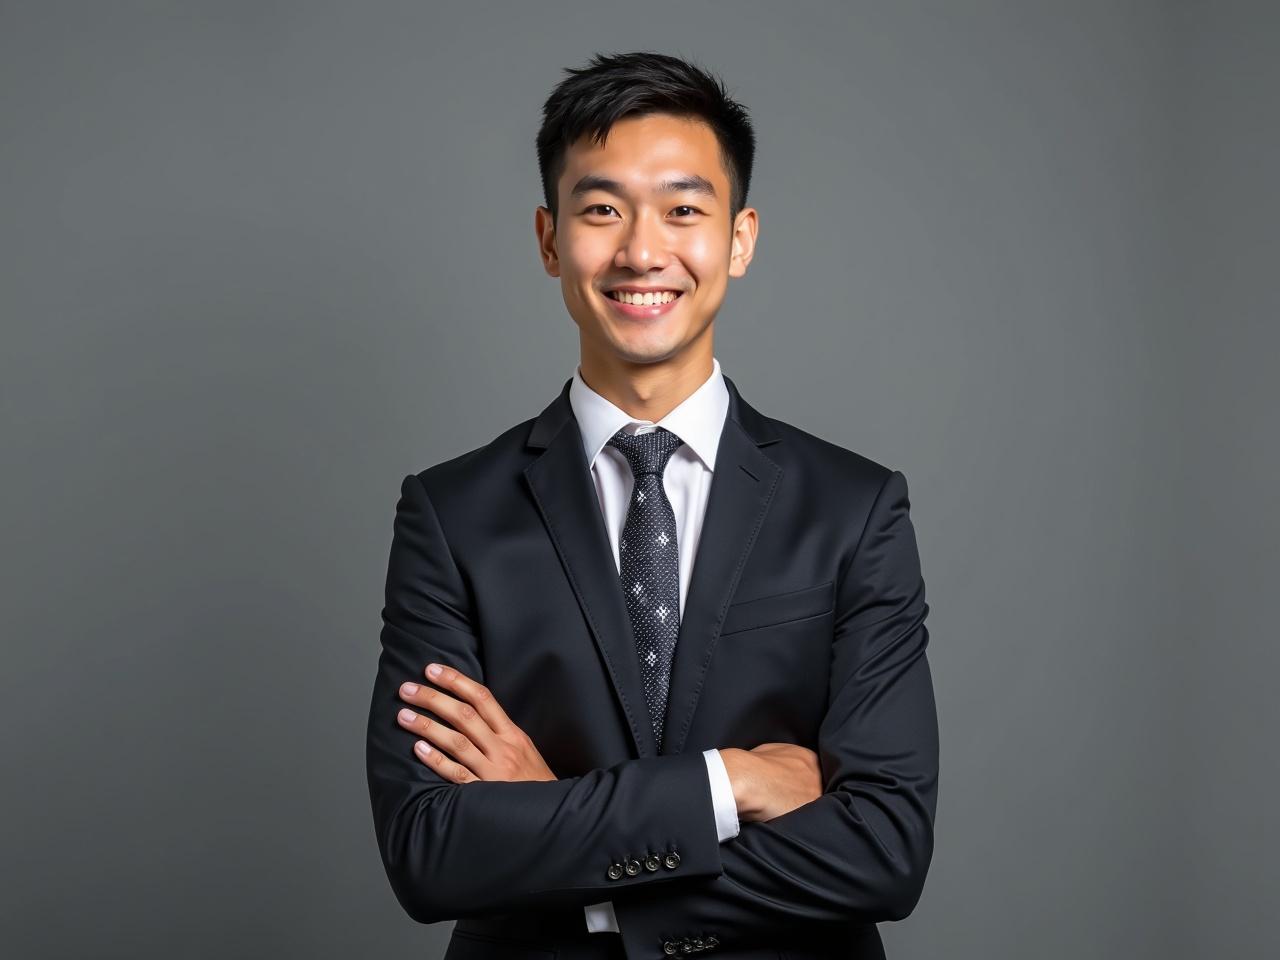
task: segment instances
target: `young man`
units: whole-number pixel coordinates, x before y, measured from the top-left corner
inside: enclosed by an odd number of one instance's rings
[[[537,144],[546,202],[535,214],[540,254],[580,332],[580,363],[551,404],[484,446],[404,478],[396,507],[378,666],[369,715],[367,769],[378,846],[394,892],[409,916],[426,923],[457,919],[447,957],[663,957],[700,951],[730,956],[883,957],[876,921],[903,919],[917,904],[932,855],[938,769],[938,735],[927,647],[925,596],[904,474],[755,411],[713,357],[714,324],[730,277],[743,277],[753,256],[759,217],[745,203],[755,145],[749,118],[717,80],[679,58],[642,52],[595,58],[551,92]]]

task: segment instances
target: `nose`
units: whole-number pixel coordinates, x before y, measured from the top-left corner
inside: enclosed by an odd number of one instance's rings
[[[641,213],[631,224],[624,234],[614,261],[615,267],[628,268],[639,273],[655,268],[663,268],[667,265],[669,256],[666,247],[666,232],[664,226],[648,213]]]

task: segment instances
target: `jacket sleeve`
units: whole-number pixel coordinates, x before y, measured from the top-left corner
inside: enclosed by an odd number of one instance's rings
[[[740,825],[731,783],[718,749],[712,748],[701,751],[706,764],[717,824],[718,841],[722,843],[738,834]],[[588,932],[619,932],[612,902],[607,901],[583,907]]]
[[[424,682],[423,671],[430,661],[445,663],[484,684],[480,638],[475,634],[468,590],[421,479],[411,474],[403,480],[395,516],[382,615],[381,646],[367,724],[366,767],[377,844],[394,894],[411,919],[426,923],[541,906],[579,906],[608,899],[629,888],[667,886],[683,878],[717,876],[721,871],[720,848],[706,766],[700,753],[632,759],[576,777],[547,781],[496,781],[448,782],[414,755],[416,736],[396,723],[401,682]],[[610,877],[608,868],[648,852],[676,853],[675,867]]]
[[[666,887],[621,891],[612,898],[628,960],[662,956],[665,941],[712,936],[725,948],[757,944],[772,936],[784,940],[788,930],[838,935],[842,928],[907,917],[918,902],[932,855],[938,776],[938,734],[933,687],[925,653],[928,638],[925,595],[904,475],[891,470],[872,505],[858,544],[838,582],[827,710],[819,729],[817,746],[825,792],[815,800],[769,821],[742,822],[739,836],[721,845],[722,875],[687,879]]]

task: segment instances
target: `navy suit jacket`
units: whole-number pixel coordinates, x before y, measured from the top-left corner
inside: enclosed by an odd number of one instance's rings
[[[726,376],[730,400],[674,657],[662,750],[656,750],[625,603],[568,395],[570,380],[538,416],[514,426],[486,445],[403,478],[394,518],[378,661],[367,726],[367,774],[377,843],[393,892],[408,915],[424,924],[457,919],[447,958],[620,957],[643,960],[702,952],[730,957],[884,957],[876,922],[905,918],[918,902],[932,855],[938,776],[938,730],[927,648],[925,593],[904,474],[754,410]],[[533,740],[558,780],[452,784],[414,756],[414,735],[396,723],[401,682],[422,679],[427,662],[440,661],[487,685],[503,708]],[[768,822],[742,822],[738,837],[719,843],[702,749],[753,746],[785,741],[810,747],[819,756],[824,794]],[[587,933],[582,906],[611,899],[622,934]]]

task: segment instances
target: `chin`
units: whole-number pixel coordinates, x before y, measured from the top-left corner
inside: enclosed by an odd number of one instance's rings
[[[615,344],[614,351],[619,357],[633,363],[654,363],[666,360],[678,352],[680,344],[678,340],[671,343],[655,343]]]

